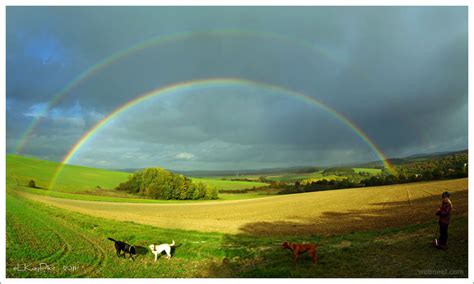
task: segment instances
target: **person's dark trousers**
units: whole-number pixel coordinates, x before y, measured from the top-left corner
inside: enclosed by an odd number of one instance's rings
[[[445,246],[447,245],[448,233],[448,224],[439,223],[440,233],[439,239],[439,243],[441,246]]]

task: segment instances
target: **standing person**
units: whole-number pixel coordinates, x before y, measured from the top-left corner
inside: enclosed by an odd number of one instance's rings
[[[442,195],[442,202],[441,207],[437,210],[436,215],[439,216],[439,233],[440,231],[439,241],[437,247],[443,249],[447,249],[448,228],[449,222],[450,224],[450,219],[452,208],[452,204],[450,199],[449,198],[449,192],[443,192]]]

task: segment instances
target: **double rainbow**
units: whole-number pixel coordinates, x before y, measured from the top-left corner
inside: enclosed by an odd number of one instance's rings
[[[52,109],[60,103],[64,97],[72,91],[82,83],[109,66],[134,54],[145,49],[192,39],[223,37],[239,37],[264,39],[291,45],[308,50],[347,68],[362,79],[366,80],[369,78],[365,72],[353,66],[349,65],[338,57],[327,50],[300,39],[289,37],[274,33],[232,29],[213,30],[182,33],[156,37],[142,41],[127,48],[118,51],[106,57],[85,70],[72,80],[53,96],[44,109],[34,118],[20,138],[16,148],[17,153],[22,153],[25,147],[29,142],[38,125],[49,112]]]
[[[298,92],[276,85],[239,78],[211,78],[181,82],[162,87],[157,88],[139,96],[128,102],[120,106],[110,113],[96,124],[83,135],[66,154],[57,168],[49,184],[49,188],[54,188],[58,178],[65,165],[69,163],[70,161],[83,145],[101,129],[107,126],[113,119],[131,108],[152,98],[166,94],[171,94],[180,91],[190,90],[200,87],[227,86],[249,85],[266,89],[274,92],[262,92],[262,94],[273,94],[278,93],[295,98],[307,104],[315,106],[331,114],[341,122],[346,125],[366,143],[371,148],[384,164],[386,168],[390,173],[395,174],[394,168],[388,161],[383,153],[367,135],[356,125],[345,116],[334,109],[314,98]]]

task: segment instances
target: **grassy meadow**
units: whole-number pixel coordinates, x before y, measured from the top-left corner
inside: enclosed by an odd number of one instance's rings
[[[6,269],[7,277],[21,278],[26,277],[167,277],[375,277],[467,277],[467,216],[455,216],[450,231],[450,248],[446,251],[435,250],[430,244],[436,225],[435,221],[402,227],[374,231],[352,232],[335,235],[290,236],[211,233],[166,228],[104,219],[52,207],[24,198],[10,191],[7,195],[7,258]],[[320,245],[318,265],[313,265],[308,256],[303,256],[297,266],[291,262],[290,252],[279,248],[282,241],[315,242]],[[113,237],[136,245],[139,252],[134,261],[116,257],[113,245],[106,237]],[[145,248],[152,243],[171,242],[172,238],[178,244],[170,261],[163,258],[154,263],[154,256]]]
[[[95,201],[151,203],[176,202],[178,201],[156,200],[146,199],[139,196],[113,190],[120,183],[126,181],[130,173],[114,171],[71,165],[64,166],[60,174],[54,187],[50,190],[44,190],[49,188],[49,183],[55,172],[58,168],[58,163],[42,160],[14,155],[7,155],[7,184],[31,193],[71,199]],[[217,179],[203,178],[192,178],[193,180],[204,183],[219,189],[230,190],[238,190],[267,185],[266,183],[239,181],[229,181]],[[235,195],[234,194],[220,194],[220,200],[242,199],[266,196],[259,193],[252,193]],[[27,187],[28,183],[32,179],[36,182],[37,189]]]
[[[51,162],[7,155],[6,218],[6,272],[8,278],[41,277],[103,277],[108,278],[179,277],[468,277],[468,240],[467,179],[463,179],[296,194],[265,197],[255,193],[220,195],[221,201],[161,201],[137,198],[136,196],[114,195],[113,186],[129,174],[67,165],[54,190],[34,189],[25,186],[29,179],[35,179],[40,187],[47,183],[57,165]],[[434,249],[431,244],[437,225],[434,211],[439,204],[439,193],[445,190],[451,191],[454,208],[449,234],[449,249],[445,251]],[[292,263],[289,251],[279,248],[283,241],[318,243],[318,265],[313,265],[305,254],[298,265]],[[150,244],[168,243],[175,239],[177,245],[171,260],[161,258],[156,262],[146,246]],[[138,253],[135,261],[116,257],[112,241],[107,236],[136,245]]]
[[[268,185],[269,184],[260,182],[238,181],[234,181],[218,179],[206,178],[192,178],[193,181],[201,182],[217,188],[220,190],[230,190],[249,189],[255,187],[259,187]]]
[[[67,165],[63,169],[57,180],[56,184],[53,190],[62,192],[75,193],[85,192],[97,189],[97,187],[105,189],[111,189],[127,179],[129,173],[104,170],[79,166]],[[14,155],[6,155],[6,162],[7,166],[6,169],[7,183],[15,184],[26,185],[30,179],[34,179],[37,186],[44,189],[48,189],[50,181],[58,167],[58,163],[54,162],[25,157]]]

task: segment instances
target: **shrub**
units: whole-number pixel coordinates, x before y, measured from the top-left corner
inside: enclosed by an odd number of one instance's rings
[[[28,187],[34,188],[38,188],[36,186],[36,182],[32,179],[28,182]]]

